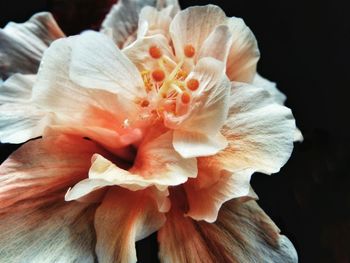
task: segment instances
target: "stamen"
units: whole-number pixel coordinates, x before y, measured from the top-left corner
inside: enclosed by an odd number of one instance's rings
[[[189,44],[185,46],[184,49],[184,53],[186,57],[191,58],[194,56],[195,52],[195,48],[193,47],[194,46]]]
[[[150,102],[147,100],[143,100],[141,103],[141,107],[145,107],[149,106]]]
[[[190,102],[191,98],[190,94],[187,92],[183,92],[181,96],[181,99],[182,103],[187,104]]]
[[[160,82],[164,80],[165,76],[165,75],[164,71],[160,69],[157,69],[152,72],[152,77],[155,81]]]
[[[199,81],[196,79],[191,79],[185,84],[187,84],[187,88],[191,90],[192,91],[194,91],[198,89],[199,85]]]
[[[159,47],[155,46],[151,46],[149,49],[150,56],[155,59],[157,59],[161,58],[163,54],[162,53],[162,52]]]

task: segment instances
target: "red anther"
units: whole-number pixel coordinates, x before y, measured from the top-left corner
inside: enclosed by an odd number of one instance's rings
[[[165,76],[165,75],[164,71],[160,69],[157,69],[152,72],[152,77],[155,81],[160,82],[163,80],[164,80]]]
[[[157,59],[158,59],[162,57],[162,52],[159,47],[155,46],[151,46],[149,49],[149,53],[152,58]]]
[[[149,106],[150,102],[147,100],[143,100],[141,103],[141,107],[145,107]]]
[[[191,58],[193,57],[195,53],[195,48],[191,45],[189,44],[184,47],[184,52],[185,56]]]
[[[181,96],[181,99],[182,103],[187,104],[190,102],[191,98],[190,94],[187,92],[183,92]]]
[[[187,88],[191,90],[192,91],[194,91],[198,89],[199,85],[199,81],[196,79],[192,79],[188,80],[186,84],[187,84]]]

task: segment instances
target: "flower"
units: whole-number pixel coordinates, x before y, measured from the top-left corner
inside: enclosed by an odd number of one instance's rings
[[[49,14],[39,14],[23,25],[9,24],[0,35],[9,40],[1,52],[6,58],[2,68],[2,77],[8,77],[0,86],[0,138],[2,142],[17,143],[27,142],[9,157],[0,167],[0,229],[4,234],[0,241],[0,253],[8,261],[40,262],[44,259],[48,262],[93,262],[96,254],[98,262],[136,262],[135,242],[158,230],[159,254],[161,262],[247,262],[258,261],[262,258],[269,262],[297,262],[297,256],[293,246],[287,238],[279,234],[279,230],[254,201],[257,197],[249,183],[253,172],[276,173],[290,157],[296,130],[294,118],[290,110],[284,106],[279,92],[266,80],[257,75],[256,69],[259,53],[254,35],[240,18],[227,18],[221,9],[212,5],[190,8],[180,11],[177,4],[169,5],[162,1],[158,2],[158,9],[146,6],[137,1],[122,1],[113,7],[103,24],[101,32],[86,31],[77,36],[65,37]],[[40,32],[44,35],[27,37],[35,45],[46,39],[37,50],[37,60],[32,60],[29,46],[22,46],[10,32],[11,25],[21,32]],[[22,64],[12,55],[11,50],[27,52],[27,59],[35,64],[41,60],[37,75],[22,74],[36,72],[29,64]]]

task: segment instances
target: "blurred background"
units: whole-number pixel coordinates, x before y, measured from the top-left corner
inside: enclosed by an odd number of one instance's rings
[[[350,262],[350,179],[349,175],[350,161],[349,114],[350,64],[350,21],[345,1],[336,0],[323,2],[319,1],[288,1],[268,0],[266,1],[179,1],[182,8],[192,5],[215,4],[223,8],[227,15],[242,17],[254,33],[258,41],[261,54],[258,70],[263,76],[278,83],[278,88],[287,95],[287,106],[291,108],[305,139],[303,143],[297,144],[290,160],[282,169],[280,173],[270,176],[259,174],[253,176],[252,184],[260,198],[259,203],[267,213],[294,244],[298,252],[301,263],[318,262],[334,262],[345,263]],[[53,13],[60,26],[67,35],[76,34],[85,29],[98,29],[105,15],[116,0],[52,0],[10,1],[0,0],[0,27],[10,21],[23,22],[36,12],[45,10]],[[149,238],[136,244],[139,250],[138,257],[140,262],[157,262],[157,244],[155,234]],[[0,145],[1,162],[19,146],[9,145]]]

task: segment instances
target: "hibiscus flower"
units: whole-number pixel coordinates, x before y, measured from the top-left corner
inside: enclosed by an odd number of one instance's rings
[[[276,101],[276,96],[265,88],[256,72],[259,53],[254,35],[240,18],[228,18],[217,6],[192,7],[179,12],[178,6],[159,2],[159,9],[147,6],[142,8],[138,1],[122,1],[113,8],[103,24],[101,33],[88,31],[79,35],[56,40],[46,49],[46,45],[63,34],[48,14],[37,15],[18,29],[27,32],[37,27],[51,37],[30,37],[34,42],[50,39],[38,51],[37,60],[23,66],[6,50],[9,63],[4,66],[3,77],[11,76],[0,86],[0,138],[2,142],[21,143],[32,139],[17,150],[0,167],[0,228],[4,236],[0,240],[0,255],[8,262],[42,262],[94,262],[95,258],[100,262],[136,262],[135,242],[158,230],[159,258],[164,262],[297,262],[297,256],[293,246],[256,204],[256,196],[249,183],[253,172],[276,173],[288,159],[292,151],[296,127],[291,111]],[[37,75],[12,74],[15,72],[35,73],[30,64],[41,60]],[[20,44],[5,31],[10,43]],[[57,34],[53,34],[45,25],[50,25]]]

